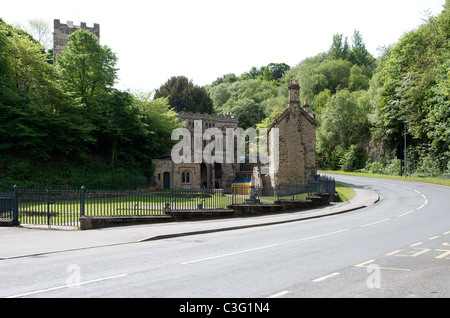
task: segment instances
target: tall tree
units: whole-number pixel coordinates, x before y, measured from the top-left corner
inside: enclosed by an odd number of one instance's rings
[[[47,63],[47,57],[42,46],[29,35],[8,25],[0,20],[0,141],[0,147],[3,151],[3,159],[9,159],[8,155],[20,153],[25,153],[37,160],[47,159],[52,157],[62,160],[73,154],[82,152],[82,145],[92,140],[90,136],[91,126],[82,119],[75,102],[69,95],[64,92],[58,82],[56,73],[52,65]]]
[[[343,34],[336,34],[333,36],[333,40],[332,45],[329,51],[329,55],[331,59],[336,59],[334,60],[343,59],[347,59],[350,48],[348,43],[347,36],[344,40]]]
[[[373,83],[373,88],[377,93],[374,98],[377,106],[373,120],[375,126],[374,136],[383,142],[387,149],[395,149],[397,142],[403,135],[404,123],[407,122],[408,147],[409,159],[418,167],[426,168],[431,163],[436,166],[436,171],[446,171],[450,158],[450,122],[449,101],[450,83],[449,79],[450,71],[449,59],[450,55],[450,48],[449,44],[450,36],[449,28],[450,22],[450,1],[447,0],[445,8],[441,14],[436,17],[430,17],[427,22],[417,29],[406,33],[389,51],[380,67]]]
[[[356,29],[352,38],[352,47],[348,55],[348,60],[355,65],[357,65],[363,69],[366,76],[371,77],[375,71],[376,65],[376,60],[368,51],[363,40],[361,33]]]
[[[47,51],[51,49],[53,40],[52,39],[52,32],[49,23],[43,19],[29,19],[26,25],[19,25],[20,29],[22,29],[32,36],[36,40],[41,43],[45,50]]]
[[[84,104],[91,106],[97,97],[101,97],[110,92],[117,78],[117,57],[108,46],[101,46],[97,37],[93,34],[84,30],[78,30],[69,36],[69,42],[62,55],[57,57],[58,68],[63,82],[67,90],[74,93],[76,97],[80,97]]]
[[[157,90],[156,90],[154,98],[156,99],[163,98],[168,98],[170,105],[178,112],[182,111],[186,112],[213,113],[213,103],[205,88],[197,86],[190,80],[184,76],[173,76]]]

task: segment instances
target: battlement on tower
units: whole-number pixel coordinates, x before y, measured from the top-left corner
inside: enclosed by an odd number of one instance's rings
[[[186,127],[190,128],[194,128],[194,121],[198,120],[202,120],[204,128],[210,128],[214,127],[222,129],[231,128],[237,128],[239,124],[239,120],[238,117],[230,113],[226,115],[218,114],[208,114],[189,112],[178,112],[177,115],[180,121],[185,123]]]
[[[67,45],[69,41],[69,36],[76,31],[82,29],[90,32],[96,36],[100,41],[100,25],[95,23],[92,27],[87,27],[87,24],[85,22],[81,22],[79,26],[75,25],[72,21],[67,21],[67,24],[61,23],[59,19],[54,19],[53,48],[53,61],[56,66],[56,57],[61,54]]]

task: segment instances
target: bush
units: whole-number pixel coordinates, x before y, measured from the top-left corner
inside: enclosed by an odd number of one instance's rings
[[[418,167],[414,173],[415,176],[422,177],[442,177],[445,173],[440,169],[438,161],[434,159],[429,155],[427,156],[422,158],[418,166]]]
[[[349,149],[345,154],[341,160],[341,167],[343,171],[350,172],[355,171],[363,168],[365,163],[367,159],[367,155],[365,153],[361,148],[356,145],[352,145]]]

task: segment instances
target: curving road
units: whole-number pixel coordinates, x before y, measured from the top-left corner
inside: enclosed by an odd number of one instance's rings
[[[272,298],[323,297],[450,297],[450,187],[396,180],[344,176],[334,175],[338,182],[373,190],[379,194],[381,200],[373,206],[343,214],[297,222],[161,240],[99,247],[0,260],[0,297],[109,297]],[[135,235],[150,235],[151,227],[134,227]],[[75,240],[82,232],[68,234]],[[108,232],[99,230],[100,235]]]

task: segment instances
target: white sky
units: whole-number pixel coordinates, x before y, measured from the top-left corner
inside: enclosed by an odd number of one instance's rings
[[[3,0],[0,9],[0,17],[8,23],[25,23],[28,19],[39,18],[48,21],[53,29],[53,19],[60,19],[63,24],[72,20],[76,26],[85,21],[89,27],[99,22],[101,31],[101,44],[109,46],[119,57],[119,89],[141,89],[149,91],[157,88],[172,76],[184,75],[199,85],[209,84],[217,78],[228,73],[239,75],[255,66],[259,67],[272,63],[285,63],[293,67],[305,58],[329,50],[334,34],[341,33],[348,37],[350,44],[354,29],[358,29],[362,34],[367,48],[375,56],[379,55],[376,48],[394,43],[406,32],[416,28],[421,24],[427,9],[435,16],[442,11],[446,0],[307,0],[229,0],[225,1],[209,0],[150,0],[144,1],[134,0],[122,1],[86,0],[68,1],[54,0],[26,1],[22,0],[10,1]]]

